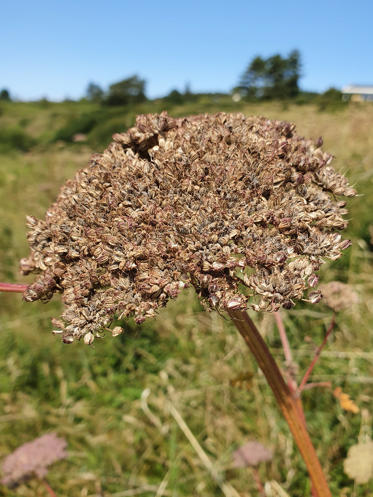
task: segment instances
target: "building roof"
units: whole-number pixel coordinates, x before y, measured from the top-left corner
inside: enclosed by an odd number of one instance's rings
[[[347,85],[342,89],[342,93],[347,94],[364,94],[373,95],[373,85]]]

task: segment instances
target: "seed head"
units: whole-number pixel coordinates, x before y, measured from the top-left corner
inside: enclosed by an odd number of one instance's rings
[[[48,471],[47,467],[56,461],[63,459],[67,457],[66,447],[67,443],[64,439],[57,437],[54,433],[50,433],[26,443],[19,447],[11,454],[6,457],[3,462],[1,467],[3,475],[1,483],[5,485],[11,486],[15,485],[28,478],[34,476],[41,478],[45,477]]]
[[[320,288],[324,299],[324,303],[330,308],[337,312],[345,309],[349,309],[358,303],[358,295],[351,285],[345,284],[339,281],[332,281],[326,284],[320,285]]]
[[[293,124],[237,114],[202,115],[181,119],[174,119],[163,113],[159,115],[142,115],[128,132],[114,135],[113,141],[103,153],[93,155],[89,165],[64,185],[56,201],[49,209],[44,220],[28,217],[30,256],[20,262],[23,273],[41,273],[24,294],[25,300],[48,300],[56,292],[61,292],[65,309],[58,326],[66,343],[85,336],[85,342],[90,343],[100,330],[110,325],[114,317],[134,316],[138,323],[153,315],[171,298],[175,298],[184,287],[193,285],[201,299],[212,308],[246,308],[249,304],[256,310],[277,311],[281,306],[288,308],[304,296],[304,292],[317,284],[316,273],[324,259],[337,259],[348,244],[339,233],[346,225],[344,203],[337,200],[337,195],[354,196],[356,191],[330,165],[332,157],[321,149],[321,140],[314,143],[296,135]],[[317,303],[320,294],[314,291],[307,300]]]

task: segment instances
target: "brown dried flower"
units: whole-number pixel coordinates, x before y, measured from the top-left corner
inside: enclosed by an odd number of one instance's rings
[[[337,281],[333,281],[319,286],[322,293],[324,303],[330,308],[336,312],[346,309],[350,308],[355,305],[358,301],[358,295],[350,285]]]
[[[65,450],[67,445],[65,440],[56,436],[53,432],[42,436],[17,448],[14,452],[5,458],[2,465],[2,471],[4,476],[0,483],[9,486],[15,485],[25,479],[35,475],[40,478],[44,478],[47,473],[47,467],[56,461],[66,458],[67,454]]]
[[[112,318],[133,315],[138,323],[151,316],[171,298],[175,298],[184,286],[193,285],[202,299],[212,308],[246,308],[248,302],[256,310],[276,311],[281,306],[289,308],[304,295],[305,290],[317,284],[316,272],[325,258],[336,259],[349,244],[338,232],[346,227],[344,202],[336,199],[336,195],[353,196],[356,191],[330,165],[332,158],[316,144],[296,135],[292,124],[239,114],[202,115],[181,119],[174,119],[163,113],[159,115],[142,115],[128,132],[114,135],[114,140],[102,154],[93,155],[88,167],[80,171],[62,189],[57,200],[47,212],[45,220],[28,217],[30,256],[20,262],[23,273],[40,272],[40,276],[24,294],[25,300],[50,299],[55,292],[61,292],[65,307],[62,319],[53,322],[66,343],[85,336],[88,344],[100,330],[111,324]],[[320,298],[320,292],[312,291],[305,300],[316,303]]]

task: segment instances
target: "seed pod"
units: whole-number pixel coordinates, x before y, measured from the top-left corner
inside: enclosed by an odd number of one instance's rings
[[[87,345],[91,345],[93,342],[95,337],[94,337],[93,333],[89,332],[84,335],[84,343]]]

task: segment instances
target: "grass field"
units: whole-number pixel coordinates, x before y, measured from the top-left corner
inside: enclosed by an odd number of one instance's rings
[[[241,339],[228,320],[218,314],[204,312],[191,290],[162,311],[157,319],[138,326],[131,322],[124,323],[125,333],[112,339],[108,337],[88,347],[80,343],[66,346],[51,334],[50,318],[59,314],[60,303],[56,298],[48,305],[23,303],[19,295],[0,294],[0,460],[21,444],[52,430],[67,439],[69,458],[51,467],[47,480],[59,497],[192,496],[223,496],[222,483],[230,484],[241,496],[258,496],[251,470],[232,468],[232,452],[248,440],[258,440],[275,451],[273,460],[259,469],[262,481],[276,480],[291,497],[303,497],[311,494],[304,465],[262,376]],[[373,260],[370,228],[373,224],[373,106],[348,106],[332,112],[320,112],[315,106],[286,106],[276,103],[254,104],[233,103],[230,99],[205,100],[167,109],[174,115],[220,111],[237,111],[295,122],[299,133],[314,138],[323,137],[325,149],[337,156],[334,165],[348,176],[361,195],[349,202],[350,224],[347,233],[354,243],[339,261],[324,265],[322,282],[337,280],[350,284],[359,296],[359,302],[338,314],[336,328],[313,374],[312,381],[331,381],[332,389],[313,389],[303,393],[308,426],[329,481],[333,496],[366,497],[373,495],[373,481],[360,486],[344,474],[343,465],[349,447],[373,434]],[[120,131],[131,125],[137,113],[162,111],[161,101],[132,108],[103,109],[94,104],[69,102],[58,104],[42,103],[4,103],[0,108],[0,281],[19,282],[18,260],[28,252],[25,236],[25,215],[42,217],[64,181],[87,162],[91,152],[101,151],[114,131]],[[299,378],[307,366],[331,319],[332,313],[323,303],[312,305],[300,303],[293,310],[282,313],[295,358],[299,364]],[[280,364],[284,361],[273,316],[252,314]],[[47,491],[39,481],[33,480],[12,490],[0,488],[0,495],[45,496]],[[186,437],[177,413],[182,417],[219,475],[220,486]],[[361,411],[357,414],[343,410],[331,391],[339,385],[358,406]],[[85,133],[86,143],[72,143],[75,133]]]

